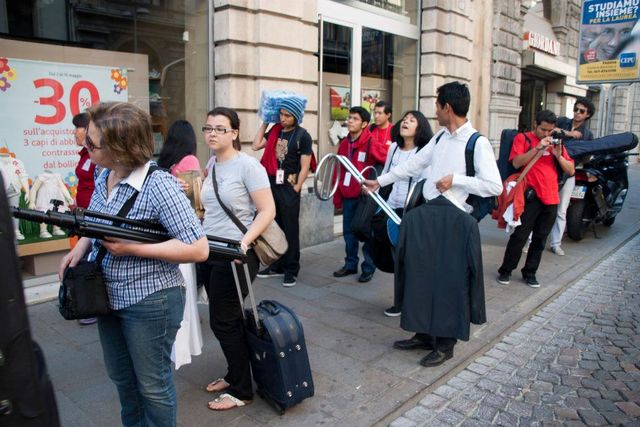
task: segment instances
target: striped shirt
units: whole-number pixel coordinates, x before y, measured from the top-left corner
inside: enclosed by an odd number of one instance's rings
[[[161,224],[171,236],[189,245],[204,236],[204,231],[188,200],[179,187],[174,177],[163,171],[157,170],[151,174],[145,183],[147,172],[152,163],[148,162],[134,171],[113,188],[107,199],[107,180],[110,170],[104,168],[96,179],[95,188],[88,210],[95,211],[110,215],[117,215],[124,204],[136,191],[140,192],[126,218]],[[156,259],[127,256],[116,257],[107,252],[101,264],[109,298],[110,307],[115,310],[126,308],[142,300],[147,296],[160,290],[181,285],[184,281],[177,265]],[[95,260],[101,241],[93,239],[89,260]],[[92,219],[92,221],[110,224],[108,220]]]

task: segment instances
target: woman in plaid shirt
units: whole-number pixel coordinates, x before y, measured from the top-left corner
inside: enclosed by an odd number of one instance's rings
[[[126,103],[107,102],[94,105],[89,111],[90,119],[85,144],[92,162],[103,168],[96,179],[95,188],[88,209],[115,216],[125,203],[138,191],[138,196],[126,218],[161,224],[172,238],[166,242],[144,244],[112,238],[102,240],[81,238],[75,247],[61,262],[60,271],[61,278],[66,267],[75,265],[88,254],[88,260],[95,260],[101,245],[108,250],[100,264],[107,287],[111,311],[109,315],[99,317],[98,328],[107,372],[117,387],[121,404],[121,419],[124,426],[152,425],[157,426],[175,426],[177,402],[170,360],[171,349],[183,315],[184,299],[184,282],[177,263],[199,262],[207,259],[209,252],[206,236],[187,199],[172,176],[168,173],[158,170],[149,171],[154,147],[151,120],[148,114],[136,106]]]

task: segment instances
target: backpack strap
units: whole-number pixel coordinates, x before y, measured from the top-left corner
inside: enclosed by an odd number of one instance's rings
[[[466,175],[470,177],[474,177],[475,175],[474,158],[474,154],[476,143],[478,139],[481,135],[479,132],[474,132],[471,136],[467,142],[465,149],[465,157],[466,171]]]
[[[527,132],[523,132],[524,137],[528,145],[527,147],[527,151],[530,150],[532,145],[531,141],[527,135]]]
[[[126,218],[126,217],[136,201],[140,191],[135,190],[133,194],[127,199],[115,217],[119,217]],[[101,265],[102,262],[107,252],[106,248],[101,245],[96,256],[95,261],[97,265]],[[164,170],[156,165],[150,165],[144,180],[143,185],[152,174],[157,170]],[[117,227],[121,226],[122,222],[116,220],[112,221],[112,225]]]
[[[436,137],[435,142],[436,146],[437,144],[443,135],[445,131],[444,128]]]

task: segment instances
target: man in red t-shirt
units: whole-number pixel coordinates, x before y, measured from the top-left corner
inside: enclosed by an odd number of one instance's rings
[[[556,115],[548,110],[542,110],[536,114],[536,126],[534,131],[516,135],[511,149],[510,160],[515,168],[522,169],[534,158],[539,151],[544,151],[543,155],[539,158],[526,175],[525,202],[524,212],[520,218],[522,224],[513,231],[506,248],[503,261],[499,271],[498,283],[505,285],[509,283],[511,273],[519,263],[523,248],[528,239],[529,234],[532,233],[532,239],[522,271],[523,279],[528,286],[536,289],[540,286],[535,275],[539,266],[546,240],[555,221],[559,199],[559,170],[571,176],[574,174],[574,163],[561,143],[555,144],[551,135],[554,130],[557,119]]]
[[[371,146],[370,153],[375,161],[376,168],[380,173],[384,166],[386,159],[388,150],[392,142],[391,133],[392,126],[391,122],[392,106],[384,101],[380,101],[375,104],[373,116],[374,120],[374,124],[370,127],[371,137]]]

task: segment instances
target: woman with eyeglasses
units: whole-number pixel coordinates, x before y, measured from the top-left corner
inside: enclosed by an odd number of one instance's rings
[[[206,122],[202,129],[206,141],[214,154],[207,167],[208,175],[203,184],[202,199],[205,210],[203,226],[207,234],[240,241],[241,247],[247,253],[251,282],[255,278],[260,264],[251,246],[255,239],[264,232],[275,216],[275,206],[266,171],[256,159],[242,152],[239,140],[240,122],[236,111],[223,107],[218,107],[208,113]],[[210,325],[214,334],[219,341],[228,365],[227,374],[206,385],[206,392],[222,394],[207,404],[211,410],[228,410],[251,403],[253,396],[249,351],[245,339],[241,302],[239,298],[230,261],[210,257],[201,270],[205,274],[209,270],[209,281],[205,284],[209,299]],[[242,269],[238,269],[243,299],[248,291]],[[224,210],[230,211],[247,229],[244,233]]]
[[[118,215],[129,200],[134,201],[125,218],[160,224],[172,239],[159,243],[139,243],[115,238],[95,239],[83,237],[69,254],[62,259],[59,272],[61,278],[67,266],[74,266],[89,253],[88,259],[99,263],[107,289],[111,313],[98,317],[98,329],[107,373],[117,388],[121,405],[121,421],[124,426],[176,426],[177,403],[170,358],[171,349],[183,315],[184,299],[184,282],[177,263],[199,262],[207,259],[209,250],[207,238],[187,199],[171,175],[160,170],[151,159],[154,147],[151,117],[136,105],[119,102],[106,102],[93,105],[88,112],[90,118],[85,142],[91,161],[102,169],[97,177],[88,209],[110,215]],[[111,223],[102,218],[96,222]]]

